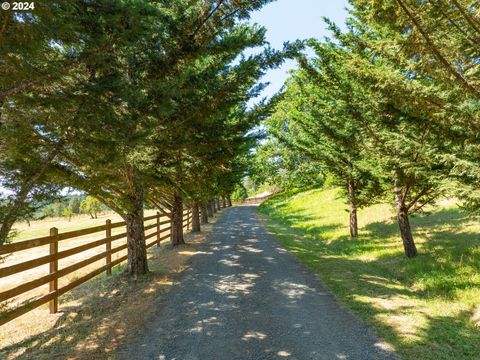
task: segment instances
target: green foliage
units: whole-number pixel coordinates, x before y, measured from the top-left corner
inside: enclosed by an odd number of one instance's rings
[[[251,173],[252,178],[259,184],[264,184],[275,185],[283,189],[288,189],[317,184],[321,184],[323,180],[323,170],[319,163],[312,160],[310,156],[296,149],[287,146],[270,134],[270,128],[266,128],[269,130],[269,136],[266,142],[262,143],[257,147]]]
[[[381,93],[388,92],[391,99],[391,106],[409,116],[428,122],[428,137],[437,137],[429,142],[437,144],[428,150],[422,145],[425,151],[425,158],[433,158],[434,168],[438,170],[443,162],[444,173],[458,180],[457,193],[464,201],[464,209],[478,215],[480,206],[479,198],[476,189],[480,181],[478,150],[479,146],[478,127],[480,90],[478,59],[480,48],[478,44],[478,33],[480,29],[480,23],[477,16],[478,8],[465,0],[419,2],[408,0],[369,1],[355,0],[350,2],[354,5],[352,26],[362,33],[363,45],[368,44],[368,53],[373,54],[381,65],[375,69],[356,58],[352,63],[358,73],[365,82],[375,82],[375,89]],[[343,39],[353,47],[366,49],[352,35]]]
[[[81,204],[80,200],[78,196],[74,195],[75,196],[72,196],[69,202],[69,207],[71,210],[73,214],[79,214],[80,212],[80,204]]]
[[[74,213],[72,207],[69,205],[63,209],[62,215],[68,217],[70,222],[72,216]]]
[[[80,204],[80,209],[82,213],[85,213],[90,215],[92,219],[97,217],[97,213],[101,211],[102,211],[102,204],[95,198],[91,196],[87,196],[85,200],[83,200]]]
[[[242,200],[247,198],[248,196],[248,194],[246,188],[242,185],[244,184],[237,184],[231,196],[232,198],[232,200]]]
[[[68,205],[67,203],[58,201],[53,202],[53,203],[46,205],[39,209],[38,214],[36,217],[40,218],[51,217],[59,217],[64,216],[64,212]]]

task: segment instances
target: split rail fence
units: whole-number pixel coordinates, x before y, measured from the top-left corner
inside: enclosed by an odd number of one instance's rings
[[[51,228],[49,236],[22,241],[0,246],[0,256],[8,255],[38,247],[48,247],[49,251],[47,255],[36,257],[30,260],[6,266],[0,268],[0,279],[11,276],[45,265],[49,264],[49,271],[47,275],[15,285],[7,290],[0,290],[0,305],[5,302],[49,283],[49,291],[10,310],[5,304],[0,309],[4,310],[0,315],[0,326],[48,302],[50,313],[56,313],[58,309],[58,298],[69,291],[100,274],[104,271],[107,275],[111,275],[113,267],[127,260],[126,254],[112,260],[112,255],[127,249],[126,232],[112,235],[112,230],[127,226],[124,221],[112,223],[110,220],[106,220],[106,224],[74,231],[60,233],[57,228]],[[159,246],[162,241],[169,239],[171,232],[171,219],[157,212],[156,215],[145,217],[145,235],[147,249],[155,245]],[[65,276],[97,262],[103,259],[106,261],[103,265],[59,288],[59,279]],[[102,238],[84,243],[80,241],[81,245],[59,251],[63,241],[97,233],[104,234]],[[88,258],[61,268],[58,261],[98,247],[100,252]],[[185,210],[183,216],[183,227],[189,229],[191,224],[192,215],[190,210]],[[104,247],[101,251],[100,246]]]

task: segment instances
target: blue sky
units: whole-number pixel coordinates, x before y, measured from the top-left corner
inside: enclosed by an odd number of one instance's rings
[[[261,11],[255,12],[252,16],[252,21],[267,28],[267,39],[271,46],[276,49],[282,49],[284,41],[294,41],[298,39],[316,38],[319,39],[329,35],[322,18],[324,16],[328,17],[339,25],[343,25],[347,16],[346,8],[348,4],[347,0],[278,0],[264,7]],[[264,82],[269,82],[272,84],[263,92],[262,97],[269,97],[279,90],[288,76],[288,71],[296,67],[295,61],[287,61],[281,68],[272,70],[261,80]]]

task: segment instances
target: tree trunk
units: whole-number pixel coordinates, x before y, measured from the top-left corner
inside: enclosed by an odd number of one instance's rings
[[[403,208],[397,208],[397,216],[401,235],[403,243],[405,254],[408,257],[414,257],[417,255],[417,251],[412,234],[408,216],[407,211]]]
[[[126,223],[128,254],[128,264],[127,271],[130,276],[135,276],[146,274],[148,271],[148,266],[145,235],[144,228],[143,203],[144,205],[144,193],[142,187],[134,179],[134,187],[133,192],[129,197],[131,202],[132,202],[130,210],[126,215],[125,219]]]
[[[226,199],[224,195],[222,198],[222,208],[226,208],[227,207],[226,203]]]
[[[200,214],[199,207],[198,203],[195,203],[192,208],[191,210],[192,212],[192,232],[199,232],[201,231],[200,224]]]
[[[232,202],[231,197],[229,194],[227,197],[228,206],[231,207],[232,207]]]
[[[211,200],[207,200],[206,203],[206,205],[208,213],[208,217],[213,217],[214,215],[214,211]]]
[[[216,204],[216,206],[219,211],[221,210],[220,199],[218,196],[215,198]]]
[[[356,192],[354,180],[350,179],[347,184],[348,188],[348,195],[349,207],[350,219],[349,223],[350,229],[350,234],[351,238],[357,238],[358,236],[358,222],[357,215]]]
[[[173,201],[171,219],[171,242],[172,246],[177,246],[183,244],[185,244],[183,236],[183,199],[181,194],[175,191]]]
[[[206,202],[202,202],[201,207],[201,224],[207,224],[208,222],[208,215],[209,217],[208,210],[208,206]]]
[[[411,229],[409,222],[408,214],[408,210],[405,205],[405,200],[403,196],[401,180],[401,173],[398,169],[395,174],[395,184],[394,189],[398,223],[406,257],[415,257],[417,254],[417,250],[414,241]]]
[[[211,206],[214,214],[217,212],[216,203],[214,199],[209,200],[211,201]]]

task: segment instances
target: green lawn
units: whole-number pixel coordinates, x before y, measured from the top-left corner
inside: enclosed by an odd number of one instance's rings
[[[480,222],[465,217],[453,204],[446,202],[429,216],[419,216],[411,219],[420,256],[408,260],[403,254],[403,249],[390,205],[375,205],[359,212],[360,236],[358,240],[349,239],[348,212],[336,189],[317,189],[302,192],[281,194],[260,206],[259,213],[270,232],[304,263],[317,273],[342,303],[376,329],[377,333],[405,359],[439,360],[466,359],[480,359]]]

